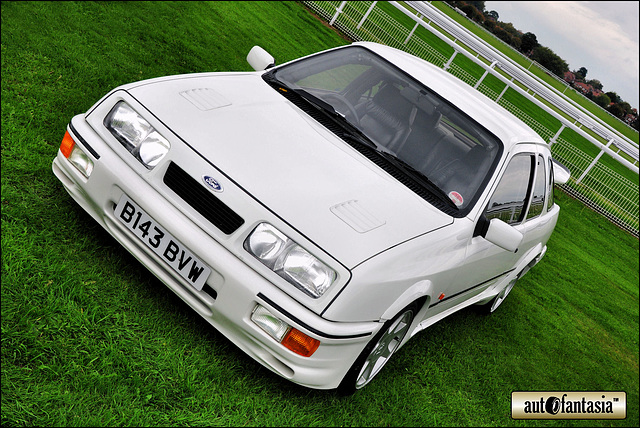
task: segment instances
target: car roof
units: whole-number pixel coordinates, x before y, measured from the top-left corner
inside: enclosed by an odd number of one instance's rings
[[[506,152],[515,144],[522,142],[542,144],[547,145],[540,136],[522,121],[492,100],[454,76],[430,63],[410,54],[395,48],[372,42],[356,42],[348,46],[358,45],[364,47],[379,55],[395,65],[457,107],[498,137],[504,143]]]

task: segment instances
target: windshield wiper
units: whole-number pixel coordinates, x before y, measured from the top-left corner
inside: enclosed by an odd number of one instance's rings
[[[297,94],[317,107],[333,115],[337,115],[341,116],[330,103],[327,102],[315,95],[303,89],[297,88],[288,88]]]
[[[340,115],[331,104],[327,102],[315,95],[303,89],[299,88],[293,88],[276,78],[271,74],[267,75],[269,82],[273,84],[278,87],[278,89],[285,92],[290,91],[295,93],[307,101],[313,104],[318,108],[322,110],[330,113],[333,115]]]
[[[342,127],[347,129],[348,132],[358,134],[368,139],[362,132],[341,113],[335,109],[332,105],[314,94],[307,91],[301,88],[293,88],[273,76],[273,73],[268,73],[263,77],[277,89],[284,92],[293,92],[311,104],[320,111],[328,115],[335,120],[337,120]]]
[[[372,149],[385,159],[412,179],[428,189],[431,193],[450,207],[458,211],[459,209],[446,193],[434,183],[424,174],[383,146],[376,143],[361,132],[357,134],[347,134],[343,136],[350,139],[349,140],[366,146]]]
[[[450,207],[457,211],[459,209],[447,194],[423,173],[389,151],[381,151],[380,154],[396,166],[403,170],[403,172],[426,187],[436,196]]]
[[[265,76],[272,85],[278,89],[285,92],[291,91],[310,103],[339,123],[344,131],[341,136],[342,137],[373,150],[405,174],[425,187],[436,197],[455,210],[459,210],[447,194],[434,183],[425,175],[403,160],[398,157],[392,152],[385,147],[375,142],[364,133],[355,125],[349,121],[330,104],[317,96],[303,89],[297,88],[293,88],[276,78],[270,73]]]
[[[351,141],[367,147],[371,149],[380,154],[383,154],[387,149],[372,140],[361,131],[353,125],[353,129],[349,130],[345,130],[346,132],[340,136],[347,139]]]

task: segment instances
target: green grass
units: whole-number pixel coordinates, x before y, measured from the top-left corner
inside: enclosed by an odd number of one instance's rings
[[[249,70],[245,55],[255,43],[265,47],[280,62],[347,42],[316,19],[299,3],[245,2],[236,3],[4,2],[2,6],[2,157],[2,403],[2,426],[165,426],[170,425],[265,426],[638,426],[638,240],[558,191],[561,216],[545,257],[517,286],[499,311],[488,317],[467,309],[429,328],[408,343],[372,384],[352,397],[341,398],[331,391],[314,391],[294,385],[264,369],[207,324],[133,258],[71,200],[51,172],[51,163],[70,117],[83,112],[109,90],[122,83],[164,75],[204,71]],[[516,390],[620,390],[628,393],[626,421],[517,421],[510,419],[510,393]]]

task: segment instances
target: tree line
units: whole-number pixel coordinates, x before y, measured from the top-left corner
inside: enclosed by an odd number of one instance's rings
[[[565,75],[570,71],[567,62],[557,55],[550,48],[540,45],[535,34],[530,32],[524,33],[514,27],[512,23],[500,22],[498,12],[485,10],[485,1],[446,1],[449,5],[462,11],[468,18],[481,25],[500,39],[529,58],[535,61],[562,79],[575,88],[586,97],[592,100],[614,116],[630,124],[634,129],[638,130],[638,116],[637,109],[632,108],[630,104],[622,99],[614,92],[602,92],[603,85],[598,79],[586,80],[588,70],[584,67],[571,72],[572,78],[566,80]]]

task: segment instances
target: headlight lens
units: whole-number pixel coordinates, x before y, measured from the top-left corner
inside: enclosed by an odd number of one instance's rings
[[[151,169],[157,165],[170,149],[170,144],[167,139],[161,135],[141,116],[130,106],[123,101],[119,101],[113,108],[104,120],[104,125],[114,136],[119,141],[147,168]]]
[[[244,248],[261,262],[287,281],[314,298],[320,298],[336,279],[336,272],[274,227],[266,223],[260,223],[245,241]]]

